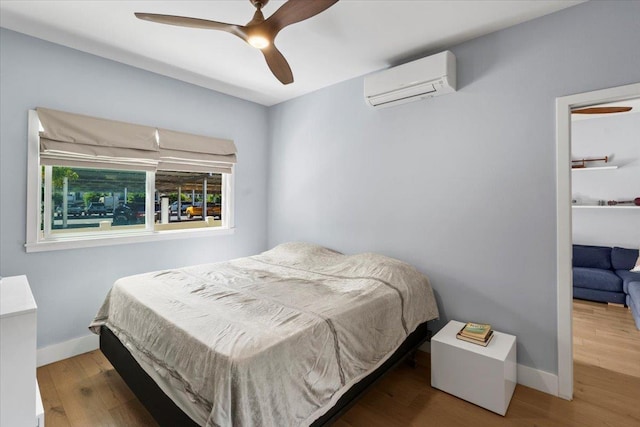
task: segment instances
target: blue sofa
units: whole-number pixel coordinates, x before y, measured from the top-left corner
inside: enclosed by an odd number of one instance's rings
[[[574,298],[603,302],[608,302],[620,304],[624,304],[630,308],[638,329],[640,329],[640,273],[629,271],[634,267],[639,254],[639,250],[614,247],[573,245],[573,294]]]

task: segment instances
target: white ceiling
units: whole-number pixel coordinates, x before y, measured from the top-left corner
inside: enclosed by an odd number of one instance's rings
[[[186,16],[246,25],[255,10],[248,0],[214,1],[138,1],[104,0],[64,1],[0,0],[0,26],[66,46],[266,105],[272,105],[330,85],[445,49],[461,42],[581,3],[584,0],[514,0],[424,1],[342,0],[324,12],[310,19],[287,27],[276,37],[276,45],[287,59],[293,71],[295,83],[283,86],[270,72],[261,53],[229,33],[156,24],[136,19],[133,12],[143,12]],[[285,2],[284,1],[271,0],[263,10],[266,18]]]

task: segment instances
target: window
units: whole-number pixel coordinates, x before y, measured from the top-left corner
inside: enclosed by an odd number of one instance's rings
[[[40,230],[44,238],[62,237],[80,233],[90,233],[118,228],[122,231],[129,230],[147,230],[147,201],[146,184],[148,171],[123,171],[112,169],[98,169],[56,166],[42,166],[43,181],[41,210],[42,214]]]
[[[168,215],[168,222],[181,222],[210,217],[215,221],[222,221],[222,173],[202,173],[167,171],[161,171],[155,175],[156,191],[168,199],[169,206]]]
[[[39,108],[29,114],[29,154],[27,251],[81,247],[191,236],[229,233],[233,228],[233,169],[235,161],[235,146],[229,141],[110,121]]]

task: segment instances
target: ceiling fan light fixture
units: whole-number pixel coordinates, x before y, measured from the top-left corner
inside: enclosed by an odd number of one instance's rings
[[[247,37],[247,42],[252,46],[258,49],[263,49],[269,46],[270,44],[268,38],[258,34]]]
[[[273,13],[269,18],[265,19],[262,9],[270,0],[249,0],[256,9],[251,21],[244,25],[238,25],[204,19],[172,15],[167,15],[148,13],[134,13],[137,18],[162,24],[211,30],[223,31],[235,35],[251,46],[260,50],[264,57],[269,68],[275,77],[284,85],[289,84],[294,81],[290,66],[285,58],[275,45],[274,39],[281,30],[288,26],[310,18],[324,11],[340,0],[288,0]]]

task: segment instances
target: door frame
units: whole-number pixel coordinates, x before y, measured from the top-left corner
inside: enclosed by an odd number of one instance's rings
[[[556,202],[557,220],[556,224],[557,264],[557,337],[558,363],[558,396],[571,401],[573,397],[573,354],[572,331],[572,301],[573,297],[572,274],[572,257],[571,156],[571,109],[640,97],[640,83],[626,85],[556,98]]]

